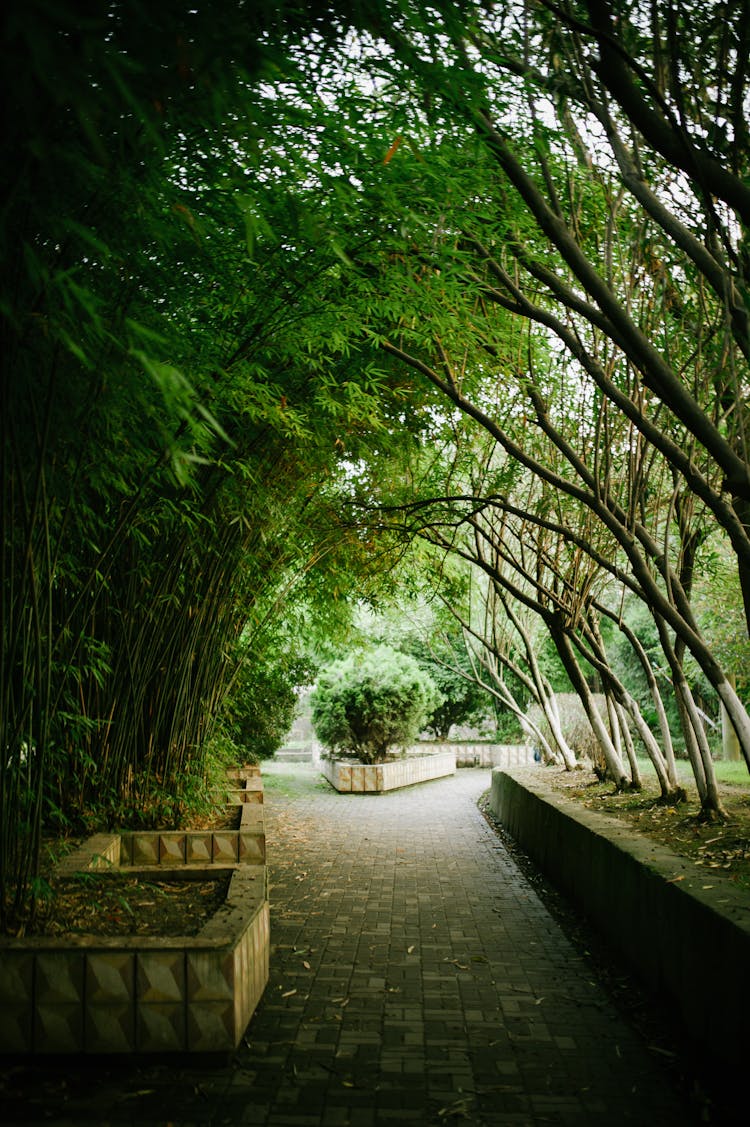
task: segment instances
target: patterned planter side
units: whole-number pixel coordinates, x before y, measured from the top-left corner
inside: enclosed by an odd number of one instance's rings
[[[341,793],[380,793],[454,774],[456,769],[455,750],[447,750],[430,755],[409,757],[378,764],[364,765],[353,761],[325,759],[321,761],[321,771],[330,784]]]
[[[231,874],[227,897],[219,909],[194,938],[70,936],[0,939],[0,1052],[10,1054],[231,1053],[240,1041],[268,981],[270,937],[262,803],[243,803],[239,830],[140,832],[95,835],[59,865],[58,874],[108,869],[151,877],[197,879]],[[256,781],[251,779],[253,793],[259,793]]]

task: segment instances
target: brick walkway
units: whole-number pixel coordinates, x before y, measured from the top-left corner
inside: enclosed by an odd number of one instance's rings
[[[476,808],[476,799],[489,785],[489,771],[465,770],[451,778],[383,796],[340,796],[322,788],[285,798],[268,773],[274,950],[272,980],[248,1033],[251,1060],[258,1062],[252,1105],[229,1094],[234,1122],[245,1124],[347,1125],[468,1123],[520,1127],[533,1124],[684,1126],[691,1118],[655,1060],[622,1021]]]
[[[21,1113],[17,1096],[4,1123],[133,1123],[179,1127],[264,1124],[280,1127],[375,1127],[386,1124],[469,1124],[488,1127],[533,1127],[544,1124],[578,1127],[683,1127],[696,1121],[654,1056],[625,1024],[476,808],[476,798],[489,786],[489,771],[463,770],[454,777],[383,796],[338,796],[309,768],[274,763],[265,771],[272,914],[272,972],[268,989],[231,1068],[124,1068],[88,1073],[67,1067],[59,1074],[44,1068]]]

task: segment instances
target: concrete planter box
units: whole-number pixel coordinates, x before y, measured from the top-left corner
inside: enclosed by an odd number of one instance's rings
[[[246,772],[230,781],[227,792],[227,804],[247,804],[263,804],[263,789],[262,780],[259,775],[251,775]]]
[[[320,766],[322,774],[335,789],[342,793],[380,793],[454,774],[456,769],[455,750],[445,750],[431,755],[412,756],[378,764],[363,764],[350,760],[340,760],[322,759]]]
[[[242,805],[240,829],[228,831],[128,832],[96,835],[59,864],[58,875],[107,870],[172,880],[230,876],[229,891],[223,904],[195,937],[73,936],[0,939],[0,1052],[11,1054],[229,1053],[237,1046],[268,981],[269,922],[262,804],[252,801]],[[257,776],[246,769],[239,785],[252,778],[251,793],[257,793]]]
[[[747,891],[726,881],[706,880],[707,872],[655,842],[635,835],[621,821],[584,809],[545,786],[543,771],[504,771],[496,769],[492,774],[491,808],[520,846],[601,932],[647,986],[667,1001],[699,1048],[726,1068],[744,1070],[750,1033],[750,921]]]
[[[478,740],[470,741],[424,743],[424,750],[434,752],[451,750],[455,752],[457,768],[476,767],[486,768],[499,766],[504,768],[519,767],[531,767],[535,766],[533,746],[525,744],[502,744]]]

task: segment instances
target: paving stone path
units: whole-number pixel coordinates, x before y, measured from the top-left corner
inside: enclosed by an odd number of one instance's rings
[[[231,1066],[220,1068],[122,1068],[89,1074],[67,1067],[62,1090],[60,1076],[44,1070],[23,1115],[16,1103],[4,1122],[155,1124],[176,1127],[262,1124],[277,1127],[372,1127],[388,1124],[607,1127],[686,1127],[696,1120],[656,1058],[623,1020],[476,807],[476,800],[489,784],[489,771],[463,769],[454,777],[382,796],[336,795],[309,767],[274,763],[265,770],[272,913],[272,966],[270,984]]]
[[[450,778],[382,796],[339,796],[327,790],[277,787],[283,776],[268,776],[274,948],[272,981],[248,1032],[251,1057],[257,1059],[256,1106],[244,1108],[241,1123],[369,1127],[380,1124],[573,1125],[685,1125],[693,1119],[652,1055],[624,1023],[476,807],[477,798],[489,785],[489,771],[465,770]]]

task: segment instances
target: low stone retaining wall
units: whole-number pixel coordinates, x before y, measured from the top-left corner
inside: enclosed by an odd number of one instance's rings
[[[543,771],[492,771],[491,809],[523,849],[609,941],[647,986],[668,1002],[672,1011],[679,1014],[690,1036],[701,1049],[724,1066],[744,1068],[750,1027],[750,902],[747,892],[723,880],[707,881],[708,872],[646,838],[634,838],[620,821],[584,809],[551,791],[543,782]]]
[[[156,879],[204,879],[232,875],[225,902],[194,938],[73,936],[0,939],[0,1052],[15,1054],[229,1053],[238,1045],[267,983],[269,970],[269,918],[262,805],[255,799],[242,804],[240,828],[236,831],[134,832],[95,835],[58,865],[59,876],[78,872],[111,870]],[[249,793],[258,794],[260,778],[246,771],[247,779]]]
[[[447,750],[433,754],[407,757],[380,764],[365,765],[349,760],[322,759],[320,765],[321,771],[330,784],[338,791],[344,793],[380,793],[454,774],[456,769],[455,751]]]

